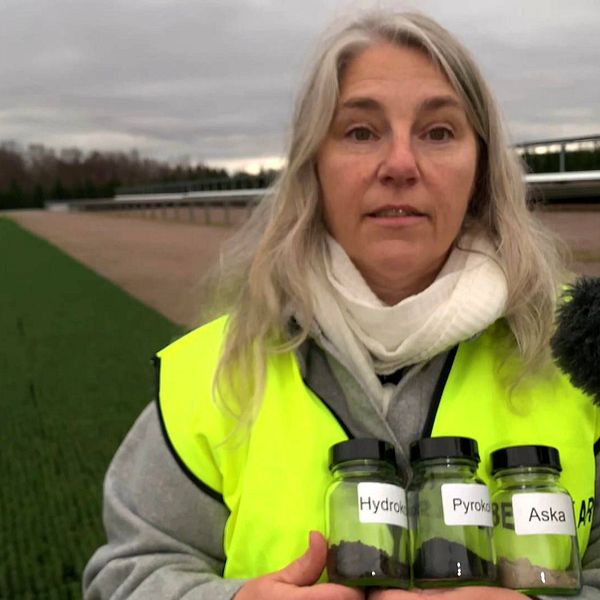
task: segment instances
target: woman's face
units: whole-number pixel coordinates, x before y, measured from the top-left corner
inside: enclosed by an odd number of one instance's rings
[[[462,102],[445,77],[424,54],[412,49],[380,44],[365,50],[349,64],[341,82],[339,102],[330,128],[318,151],[317,170],[321,188],[325,222],[330,233],[345,250],[374,292],[387,304],[393,304],[426,288],[436,278],[460,229],[472,191],[477,166],[477,146],[475,134],[467,119]]]

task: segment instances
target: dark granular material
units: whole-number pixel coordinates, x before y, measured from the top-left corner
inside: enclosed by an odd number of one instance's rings
[[[377,585],[377,580],[386,580],[395,579],[408,581],[410,572],[408,565],[394,559],[384,551],[378,548],[358,542],[347,542],[343,541],[338,545],[329,546],[327,558],[327,569],[330,581],[337,583],[347,583],[354,580],[373,580],[373,585]]]
[[[496,569],[493,563],[482,558],[463,545],[440,538],[432,538],[422,544],[413,561],[413,576],[415,580],[425,581],[426,580],[491,581],[495,581]]]

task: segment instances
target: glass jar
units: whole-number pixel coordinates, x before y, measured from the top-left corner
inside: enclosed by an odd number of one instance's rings
[[[499,580],[502,586],[530,595],[573,595],[578,593],[581,587],[580,564],[572,500],[568,492],[560,485],[559,478],[561,468],[558,450],[552,447],[531,445],[504,448],[491,453],[492,472],[496,489],[492,497],[494,522],[493,540],[498,561]]]
[[[492,516],[489,492],[485,484],[476,475],[479,459],[477,441],[462,437],[438,437],[421,439],[410,445],[410,458],[413,471],[413,479],[407,490],[409,517],[412,581],[414,585],[421,588],[451,587],[494,584],[496,577],[492,539]]]
[[[350,586],[362,586],[407,588],[409,584],[407,514],[405,490],[398,474],[394,446],[378,439],[352,439],[335,445],[331,448],[329,465],[333,478],[326,495],[327,538],[328,542],[327,569],[330,581]]]

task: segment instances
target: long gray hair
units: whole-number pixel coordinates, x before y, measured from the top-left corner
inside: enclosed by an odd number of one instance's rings
[[[499,262],[506,274],[509,289],[506,317],[521,358],[522,373],[538,370],[548,363],[548,344],[552,331],[557,291],[564,274],[562,257],[553,238],[534,218],[527,208],[522,166],[514,151],[509,148],[498,108],[479,70],[467,50],[447,31],[433,20],[421,14],[378,11],[364,14],[328,32],[311,62],[307,79],[299,95],[294,115],[286,167],[248,222],[226,248],[218,267],[212,315],[228,313],[227,334],[215,380],[219,394],[219,398],[229,397],[228,409],[244,422],[252,422],[260,403],[264,389],[267,356],[271,353],[294,348],[307,338],[313,318],[312,298],[306,285],[308,269],[319,263],[325,236],[315,164],[317,151],[328,131],[336,108],[341,80],[346,66],[366,48],[381,43],[389,43],[422,51],[440,68],[463,101],[468,119],[478,139],[479,159],[474,190],[462,231],[475,227],[486,230],[497,246]],[[286,326],[292,313],[302,326],[291,335]]]

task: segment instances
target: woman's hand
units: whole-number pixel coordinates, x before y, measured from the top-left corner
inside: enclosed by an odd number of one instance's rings
[[[309,538],[309,547],[305,554],[281,570],[249,581],[243,585],[233,599],[236,600],[364,600],[365,596],[362,590],[329,583],[313,585],[319,578],[326,564],[327,545],[325,540],[319,532],[311,532]]]
[[[440,596],[439,600],[523,600],[528,597],[518,592],[502,588],[483,586],[475,586],[473,587],[466,587],[446,589],[410,590],[412,591],[394,590],[379,590],[371,591],[368,596],[368,600],[419,600],[417,599],[425,600],[423,596],[435,596],[430,600],[436,600],[435,597]]]

